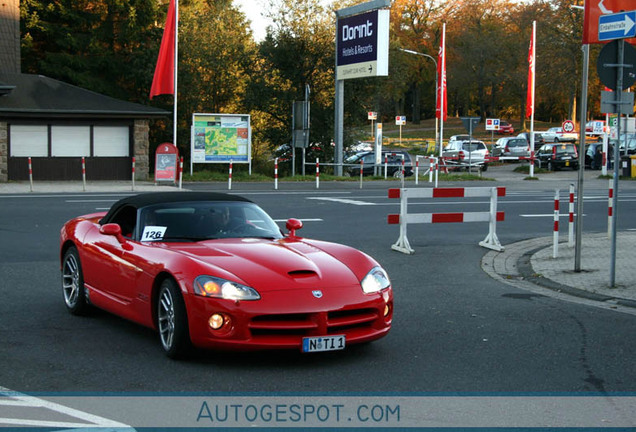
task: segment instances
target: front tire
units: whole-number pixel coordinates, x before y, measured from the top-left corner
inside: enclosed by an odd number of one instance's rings
[[[174,359],[184,356],[190,348],[190,342],[188,328],[188,320],[184,302],[181,294],[175,282],[171,279],[167,279],[162,282],[159,291],[157,306],[157,326],[162,346],[167,356]]]
[[[65,303],[68,311],[74,315],[83,315],[88,311],[89,307],[86,289],[84,285],[83,273],[78,251],[75,247],[70,247],[64,254],[62,265],[62,286]]]

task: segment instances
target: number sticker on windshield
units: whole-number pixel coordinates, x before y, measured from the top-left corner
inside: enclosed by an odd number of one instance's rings
[[[162,241],[167,227],[155,226],[145,226],[141,237],[141,241]]]

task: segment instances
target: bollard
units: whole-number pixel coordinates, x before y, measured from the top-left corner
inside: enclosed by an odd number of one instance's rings
[[[415,176],[415,184],[418,185],[419,183],[419,159],[416,155],[416,159]]]
[[[569,213],[568,236],[568,245],[570,248],[574,246],[574,192],[575,188],[574,184],[570,184],[569,195]]]
[[[319,158],[316,158],[316,189],[319,189]]]
[[[385,154],[384,167],[384,179],[386,180],[388,177],[388,156],[389,155]]]
[[[405,159],[403,158],[402,157],[401,175],[401,187],[404,188],[405,178]]]
[[[559,228],[559,211],[560,197],[559,190],[557,189],[555,190],[554,205],[554,214],[553,237],[553,258],[558,258],[558,250]]]
[[[228,187],[228,190],[231,190],[232,188],[232,170],[233,164],[232,160],[230,160],[229,169]]]
[[[529,175],[530,177],[534,177],[534,170],[535,154],[533,149],[531,152],[530,164]]]
[[[179,171],[179,183],[178,188],[181,189],[182,189],[183,170],[183,168],[184,158],[182,157],[180,158]]]
[[[135,191],[135,157],[132,157],[132,191]]]
[[[86,191],[86,174],[85,161],[85,157],[82,157],[82,173],[83,187],[83,191]]]
[[[275,190],[278,190],[278,158],[275,158],[274,169],[274,186]]]
[[[30,185],[30,191],[33,192],[33,183],[32,166],[32,162],[31,157],[28,157],[28,169]]]
[[[362,189],[363,179],[363,174],[364,160],[362,159],[360,159],[360,189]]]
[[[613,187],[613,181],[611,178],[609,181],[608,205],[608,228],[607,235],[608,233],[608,238],[611,238],[611,235],[613,223],[613,198],[614,194]]]

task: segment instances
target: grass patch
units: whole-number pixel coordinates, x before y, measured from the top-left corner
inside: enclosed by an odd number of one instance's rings
[[[522,165],[517,167],[512,171],[518,173],[529,174],[530,170],[530,166],[528,165]],[[552,173],[552,171],[550,171],[544,168],[539,168],[535,165],[534,172],[536,174],[543,174]]]

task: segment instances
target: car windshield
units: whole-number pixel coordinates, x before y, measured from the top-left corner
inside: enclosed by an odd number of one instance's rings
[[[281,231],[274,221],[257,205],[249,202],[203,201],[168,203],[149,206],[141,209],[138,225],[138,240],[146,242],[159,241],[168,242],[199,241],[223,238],[260,238],[277,239],[282,238]]]
[[[555,146],[557,155],[558,154],[568,154],[573,153],[575,152],[574,145],[570,145],[572,144],[568,145],[561,145]]]
[[[463,148],[465,151],[469,151],[471,152],[479,150],[483,150],[485,148],[483,143],[477,142],[466,142],[463,144]]]
[[[525,140],[521,139],[514,139],[516,140],[512,140],[508,141],[507,145],[510,147],[527,147],[527,143]]]

